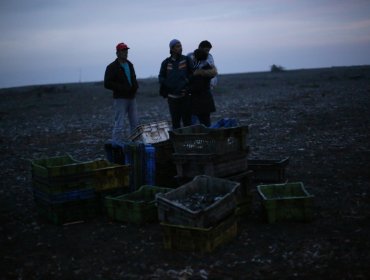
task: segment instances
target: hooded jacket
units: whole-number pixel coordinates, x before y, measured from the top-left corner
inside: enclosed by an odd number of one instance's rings
[[[131,86],[125,72],[121,66],[117,58],[116,60],[109,64],[106,68],[104,79],[104,86],[105,88],[113,91],[113,98],[121,98],[132,99],[135,97],[138,87],[138,83],[136,77],[135,71],[132,63],[127,60],[129,66],[131,78]]]

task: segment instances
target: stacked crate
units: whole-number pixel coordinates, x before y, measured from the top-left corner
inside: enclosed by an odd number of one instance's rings
[[[123,142],[113,142],[108,141],[105,145],[105,151],[107,160],[113,163],[127,165],[132,166],[129,173],[130,183],[129,187],[130,191],[135,191],[143,185],[153,185],[154,183],[153,175],[154,171],[154,167],[152,163],[153,159],[153,153],[154,153],[152,148],[140,142],[125,141]]]
[[[194,125],[172,131],[169,131],[170,139],[173,144],[175,153],[172,155],[177,169],[177,179],[183,182],[187,182],[196,176],[203,174],[216,177],[235,180],[241,183],[243,191],[240,194],[239,205],[243,210],[237,213],[248,213],[247,208],[251,205],[250,180],[252,173],[248,171],[248,147],[247,142],[248,130],[247,126],[224,127],[216,128],[208,128],[202,125]]]
[[[195,176],[193,180],[181,186],[166,193],[157,194],[156,199],[158,210],[158,216],[163,233],[164,248],[169,249],[175,249],[192,251],[211,252],[220,246],[232,240],[237,234],[237,222],[234,214],[237,207],[237,199],[240,188],[240,183],[204,175]]]
[[[102,200],[100,199],[104,194],[115,191],[123,191],[128,188],[130,167],[116,164],[112,164],[104,160],[100,160],[81,162],[73,159],[70,155],[34,160],[32,162],[32,185],[35,204],[40,216],[56,224],[61,224],[80,220],[84,220],[96,216],[102,208]]]
[[[192,177],[203,174],[211,176],[221,177],[230,175],[234,173],[245,171],[247,168],[247,161],[248,147],[247,142],[248,126],[243,126],[224,128],[208,128],[202,125],[195,125],[169,131],[170,139],[172,141],[175,153],[172,155],[176,164],[177,172],[178,177]]]
[[[149,170],[153,170],[152,177],[153,175],[153,184],[161,186],[170,187],[174,187],[176,184],[175,178],[176,172],[176,168],[172,160],[173,148],[172,143],[169,139],[169,135],[170,125],[167,121],[159,121],[141,125],[137,127],[130,137],[129,137],[131,141],[144,143],[148,147],[152,147],[153,151],[153,157],[151,162],[147,162],[147,165],[153,167]]]

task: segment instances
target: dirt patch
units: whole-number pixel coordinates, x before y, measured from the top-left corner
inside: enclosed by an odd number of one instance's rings
[[[112,222],[104,216],[82,223],[65,226],[55,226],[39,219],[33,200],[29,159],[68,153],[78,160],[90,160],[104,157],[104,144],[111,134],[112,106],[111,93],[103,89],[102,83],[74,84],[0,90],[0,151],[1,155],[0,216],[1,279],[295,279],[369,279],[370,221],[370,193],[369,189],[370,151],[370,67],[347,67],[272,73],[256,73],[219,76],[219,86],[215,93],[217,112],[211,117],[214,121],[227,117],[237,118],[249,127],[250,158],[275,159],[290,157],[286,175],[290,182],[298,181],[303,182],[307,190],[314,195],[314,220],[309,223],[287,223],[267,224],[261,210],[261,201],[254,188],[252,213],[239,222],[239,235],[230,243],[209,254],[192,252],[168,251],[163,248],[162,233],[158,224],[136,225]],[[156,79],[140,81],[141,90],[138,99],[141,123],[169,119],[166,101],[159,96]]]

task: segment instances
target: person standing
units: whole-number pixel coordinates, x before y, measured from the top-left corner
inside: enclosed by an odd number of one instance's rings
[[[188,54],[187,56],[191,58],[193,62],[197,64],[197,68],[205,70],[203,67],[216,69],[215,63],[212,55],[210,52],[211,48],[212,50],[212,45],[208,40],[204,40],[199,43],[197,51],[199,52],[202,51],[202,60],[196,59],[195,56],[194,52]],[[213,91],[217,84],[217,72],[216,70],[216,75],[213,75],[210,81],[209,86],[209,90],[212,95]],[[204,125],[205,121],[201,122],[197,116],[193,114],[192,117],[192,124],[203,123]]]
[[[207,53],[207,57],[206,61],[210,66],[214,66],[215,68],[215,64],[214,59],[210,51],[212,48],[212,44],[207,40],[205,40],[200,42],[198,48],[203,50]],[[217,76],[217,75],[212,78],[210,83],[211,91],[216,87],[218,81]]]
[[[170,53],[170,57],[166,58],[161,64],[160,71],[158,76],[160,87],[160,95],[165,98],[167,98],[172,124],[172,128],[174,129],[181,128],[181,122],[183,126],[188,126],[192,124],[191,117],[191,101],[189,93],[189,80],[192,74],[192,62],[189,57],[182,55],[182,46],[180,40],[174,39],[169,42]]]
[[[211,121],[210,114],[216,111],[214,100],[211,92],[210,83],[211,79],[217,75],[217,70],[215,66],[211,65],[207,62],[207,58],[208,54],[205,50],[201,49],[196,49],[193,54],[193,59],[194,71],[190,81],[191,102],[192,114],[198,119],[200,123],[208,127],[211,125]]]
[[[112,142],[118,142],[124,138],[124,123],[126,114],[128,117],[131,134],[138,124],[136,97],[138,88],[139,88],[133,64],[127,59],[129,47],[124,43],[119,43],[116,47],[116,59],[106,67],[104,79],[104,87],[112,91],[113,95],[114,122],[113,126],[112,137]]]

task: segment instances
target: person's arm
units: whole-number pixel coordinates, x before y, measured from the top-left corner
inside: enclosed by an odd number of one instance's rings
[[[207,57],[207,63],[212,66],[215,66],[214,60],[212,55],[209,53]]]
[[[158,80],[161,85],[162,85],[166,82],[165,81],[167,74],[167,59],[165,60],[161,63],[160,71],[158,76]]]
[[[160,71],[158,77],[159,85],[160,83],[159,95],[163,97],[163,98],[167,98],[168,94],[168,90],[165,84],[165,80],[167,75],[167,60],[164,60],[161,64]]]
[[[210,66],[205,68],[207,69],[201,68],[203,69],[198,69],[194,71],[194,75],[199,75],[203,77],[211,78],[215,77],[218,73],[216,67],[214,66],[208,65]]]
[[[132,87],[131,85],[131,91],[132,93],[136,93],[139,87],[136,76],[136,73],[133,65],[131,62],[130,66],[131,76]]]

